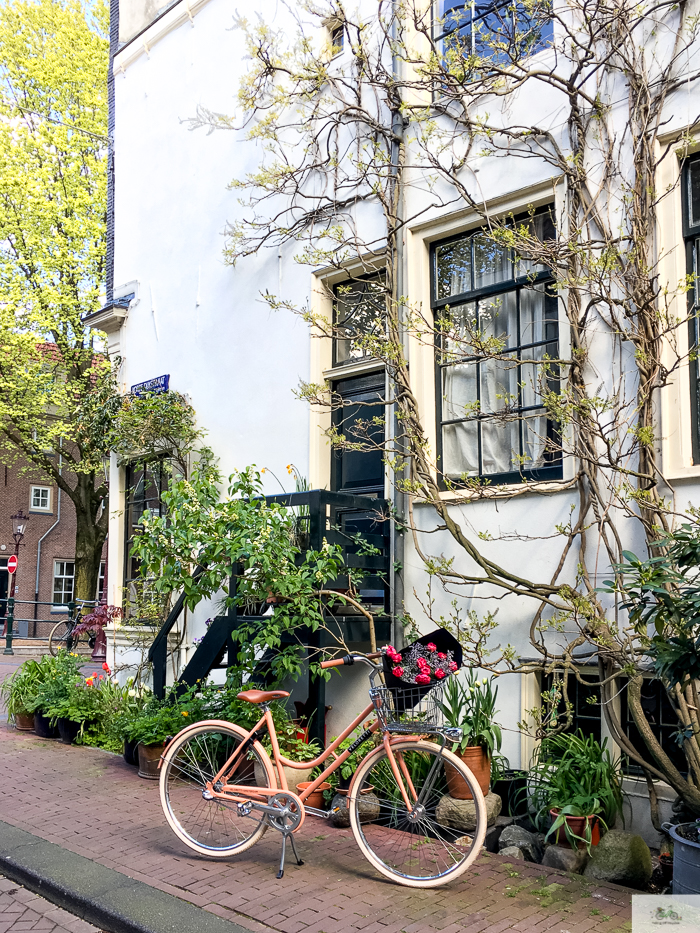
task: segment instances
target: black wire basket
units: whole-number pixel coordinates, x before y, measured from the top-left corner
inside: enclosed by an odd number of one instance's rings
[[[375,687],[370,689],[370,696],[381,726],[388,731],[415,734],[438,731],[445,721],[440,707],[444,689],[442,683],[436,683],[429,686]]]

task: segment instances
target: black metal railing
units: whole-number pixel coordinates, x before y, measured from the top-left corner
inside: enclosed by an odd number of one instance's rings
[[[389,614],[390,582],[390,565],[387,505],[385,500],[320,490],[267,496],[265,501],[296,509],[297,540],[301,550],[300,561],[305,550],[321,550],[324,541],[341,547],[345,568],[351,569],[360,596],[373,612],[377,640],[386,641],[392,636]],[[235,661],[235,647],[231,634],[240,625],[262,617],[242,613],[232,604],[226,615],[215,617],[177,681],[189,685],[205,680],[214,668],[231,666]],[[153,688],[157,696],[164,696],[167,672],[168,639],[184,608],[185,596],[181,593],[150,647],[148,658],[153,665]],[[352,642],[369,642],[369,621],[360,615],[339,616],[335,611],[328,619],[329,630],[337,627],[338,635]],[[323,712],[325,708],[325,680],[309,677],[310,707],[316,710],[309,734],[323,741]],[[312,653],[322,649],[330,636],[322,630],[314,631],[296,633]],[[345,590],[351,584],[347,573],[325,582],[323,589]],[[270,661],[263,656],[256,672],[256,682],[265,683]],[[235,598],[237,568],[233,568],[229,583],[229,596]],[[199,566],[192,575],[195,582],[204,571]],[[370,553],[365,553],[365,545],[371,545]]]
[[[15,654],[12,645],[15,638],[37,643],[47,643],[52,630],[59,621],[75,619],[78,612],[82,612],[85,607],[95,607],[97,601],[71,601],[67,604],[61,605],[51,602],[35,600],[23,600],[8,596],[0,599],[0,637],[5,637],[5,649],[3,653],[10,655]],[[47,608],[49,618],[39,618],[41,607]],[[18,613],[18,607],[33,607],[30,609],[23,609]]]

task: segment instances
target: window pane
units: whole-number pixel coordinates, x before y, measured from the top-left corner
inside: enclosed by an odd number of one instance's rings
[[[443,369],[443,394],[442,419],[446,421],[467,418],[478,413],[477,394],[477,363],[458,363]]]
[[[485,414],[500,411],[506,408],[518,405],[518,367],[514,359],[499,360],[495,359],[483,360],[480,366],[480,402],[481,412]]]
[[[689,164],[688,175],[688,188],[689,222],[692,227],[700,223],[700,159]]]
[[[495,474],[512,472],[520,469],[519,458],[519,421],[514,419],[507,420],[503,419],[495,420],[488,420],[481,422],[482,454],[482,474]]]
[[[541,390],[544,373],[542,364],[526,363],[521,365],[520,376],[520,383],[521,403],[522,407],[529,407],[542,404]]]
[[[511,279],[513,275],[513,265],[510,249],[504,248],[496,244],[489,238],[481,234],[477,234],[472,237],[474,248],[474,288],[479,289]]]
[[[340,364],[351,361],[372,357],[371,349],[363,338],[382,337],[385,307],[385,294],[383,286],[380,282],[370,280],[336,287],[337,300],[334,307],[335,325],[335,363]]]
[[[471,238],[466,238],[438,248],[435,252],[436,272],[436,296],[438,300],[466,293],[472,289],[471,274],[472,265],[471,252]]]
[[[534,413],[523,417],[523,458],[522,469],[527,470],[532,470],[540,468],[545,464],[545,456],[548,433],[550,425],[544,410],[538,413]]]
[[[474,337],[477,332],[477,308],[476,303],[469,303],[444,309],[438,316],[438,326],[442,328],[444,353],[443,354],[443,362],[450,362],[456,359],[475,355]]]
[[[478,424],[475,420],[456,424],[444,426],[442,439],[443,445],[443,471],[445,476],[457,480],[462,474],[472,475],[478,475],[479,470],[478,457]]]
[[[525,345],[547,340],[547,327],[557,322],[551,320],[552,312],[548,307],[551,303],[546,301],[544,285],[532,288],[522,288],[520,295],[520,320],[521,332],[520,343]]]
[[[479,303],[479,323],[481,335],[484,339],[495,338],[501,345],[493,348],[497,352],[503,348],[517,344],[517,293],[513,291],[501,294],[489,299],[482,299]]]

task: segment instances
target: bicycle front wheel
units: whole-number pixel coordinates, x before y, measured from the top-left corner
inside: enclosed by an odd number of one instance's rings
[[[59,650],[64,649],[70,651],[75,649],[79,642],[79,636],[73,635],[73,625],[65,620],[60,620],[52,629],[49,638],[49,651],[52,656],[56,656]]]
[[[387,754],[383,747],[372,753],[361,763],[352,786],[352,798],[348,798],[351,828],[360,849],[371,864],[386,877],[407,886],[422,888],[438,886],[456,878],[469,868],[479,854],[485,837],[487,817],[484,797],[472,772],[454,755],[433,742],[404,740],[391,745],[401,775],[403,786],[412,804],[411,809],[407,807]],[[450,809],[440,802],[447,795],[446,764],[453,768],[466,783],[473,796],[475,807],[475,828],[467,832],[451,824]]]
[[[265,815],[253,811],[247,816],[241,815],[235,802],[218,798],[209,800],[204,797],[206,786],[245,740],[247,733],[238,726],[218,723],[203,723],[176,736],[166,750],[160,774],[160,797],[165,816],[174,833],[189,847],[200,854],[220,858],[245,851],[262,837],[267,827]],[[261,754],[252,747],[236,767],[234,773],[226,776],[228,782],[240,785],[271,786]]]

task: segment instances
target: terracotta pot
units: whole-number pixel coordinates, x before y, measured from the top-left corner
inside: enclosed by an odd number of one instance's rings
[[[299,782],[308,782],[313,768],[293,769],[287,766],[283,766],[289,790],[296,793]],[[266,786],[267,782],[262,768],[256,760],[254,767],[255,781],[258,786]],[[276,768],[273,761],[272,765],[274,774],[279,784],[279,779]]]
[[[455,755],[460,758],[473,774],[477,781],[483,794],[487,794],[489,789],[491,770],[490,758],[485,749],[479,746],[465,748],[464,752],[456,751]],[[466,783],[452,766],[446,763],[445,772],[448,786],[449,796],[457,800],[473,799]]]
[[[585,838],[587,824],[591,826],[591,845],[597,846],[600,840],[600,824],[597,815],[579,816],[581,817],[566,815],[565,820],[571,831],[577,836]],[[560,826],[553,838],[556,844],[562,847],[573,848],[567,837],[565,827]],[[554,822],[559,814],[558,808],[554,808],[549,811],[553,821]],[[583,849],[586,844],[582,841],[577,841],[577,849]]]
[[[34,714],[22,713],[17,713],[14,715],[15,727],[18,731],[34,731],[35,726],[34,723]]]
[[[153,780],[159,780],[159,772],[158,767],[165,743],[160,743],[149,745],[138,743],[138,756],[139,766],[138,775],[143,778]]]
[[[58,732],[55,726],[51,725],[51,721],[50,717],[44,716],[41,711],[36,710],[34,716],[34,728],[37,735],[43,738],[58,738]]]
[[[324,799],[323,792],[331,787],[328,782],[324,782],[315,789],[304,801],[305,805],[319,809],[324,809]],[[312,785],[312,781],[297,782],[297,792],[300,794]]]

